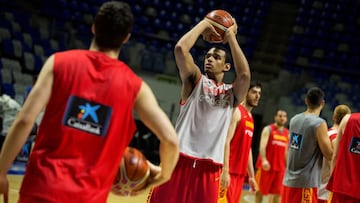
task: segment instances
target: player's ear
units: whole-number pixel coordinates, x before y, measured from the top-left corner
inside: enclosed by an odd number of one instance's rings
[[[224,70],[222,71],[226,72],[230,70],[231,68],[231,64],[229,63],[225,63],[224,68]]]
[[[128,42],[131,36],[131,33],[128,33],[128,34],[125,39],[124,39],[122,44],[124,44]]]
[[[96,25],[92,24],[91,29],[92,34],[95,34],[95,26]]]

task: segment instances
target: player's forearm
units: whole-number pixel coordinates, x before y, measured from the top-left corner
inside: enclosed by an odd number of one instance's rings
[[[250,71],[249,65],[236,39],[235,34],[230,34],[230,36],[228,42],[229,45],[231,50],[236,76],[235,80],[233,84],[234,88],[233,88],[235,96],[237,100],[236,102],[238,103],[245,99],[250,83],[251,74]]]
[[[255,176],[253,161],[252,152],[251,150],[249,154],[248,165],[248,174],[249,178],[254,178]]]
[[[222,168],[223,172],[223,173],[227,173],[228,175],[229,171],[229,167],[230,151],[230,143],[227,141],[225,145],[224,155],[224,159],[223,170]]]
[[[203,20],[196,25],[182,37],[181,38],[177,43],[175,47],[175,53],[180,52],[189,52],[191,48],[192,48],[199,37],[203,32],[206,28],[207,26],[206,24],[207,22]]]
[[[262,161],[267,160],[266,155],[266,154],[265,150],[260,150],[260,153],[259,153]]]
[[[259,153],[262,160],[265,160],[266,158],[266,151],[268,140],[269,140],[270,132],[268,127],[264,127],[261,134],[260,142]]]
[[[236,36],[235,34],[231,34],[229,38],[229,39],[228,43],[231,50],[233,60],[234,64],[235,71],[237,75],[237,76],[241,77],[250,81],[250,74],[251,76],[249,65],[247,60],[237,41]]]
[[[160,164],[162,172],[163,177],[166,179],[170,179],[172,173],[177,163],[179,156],[179,148],[177,140],[171,140],[173,141],[166,142],[162,142],[160,145],[160,151],[159,149],[160,155]]]
[[[6,174],[11,166],[14,160],[20,151],[22,147],[25,143],[28,137],[28,135],[32,127],[31,123],[20,121],[22,120],[16,120],[10,129],[2,148],[0,156],[0,174]]]

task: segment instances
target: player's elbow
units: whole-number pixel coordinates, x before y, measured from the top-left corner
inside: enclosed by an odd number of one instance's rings
[[[166,145],[167,148],[172,150],[175,154],[178,154],[179,152],[179,141],[177,136],[171,136],[166,139],[162,140],[163,145]]]
[[[188,51],[189,53],[189,48],[183,43],[179,42],[175,45],[174,49],[174,53],[176,57],[180,57],[185,55]]]

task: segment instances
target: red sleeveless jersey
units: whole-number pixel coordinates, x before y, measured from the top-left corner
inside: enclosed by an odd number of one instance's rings
[[[246,175],[247,173],[248,159],[251,147],[254,128],[254,122],[251,113],[248,113],[245,108],[241,105],[239,105],[238,108],[241,114],[241,119],[238,124],[236,128],[235,133],[232,139],[230,146],[229,170],[230,174]]]
[[[55,54],[53,70],[54,80],[51,95],[39,128],[35,143],[25,175],[20,193],[26,199],[30,196],[42,199],[48,202],[106,202],[110,188],[112,185],[125,149],[130,142],[136,129],[133,117],[133,108],[136,97],[140,89],[142,81],[127,65],[120,61],[111,58],[100,52],[81,50],[73,50]]]
[[[284,171],[286,166],[285,163],[285,152],[288,146],[289,138],[289,133],[288,129],[284,127],[282,131],[279,130],[274,124],[270,124],[268,127],[270,128],[270,133],[266,148],[266,157],[269,162],[271,166],[271,171]],[[261,158],[259,154],[256,164],[256,167],[259,168],[261,167]]]
[[[335,193],[340,193],[340,194],[349,196],[353,198],[360,199],[360,193],[358,192],[360,187],[360,175],[359,171],[360,165],[360,113],[353,113],[350,117],[346,126],[343,134],[341,138],[334,170],[327,185],[327,189]]]

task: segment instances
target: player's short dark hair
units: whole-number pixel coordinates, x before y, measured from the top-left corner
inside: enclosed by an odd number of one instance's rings
[[[311,109],[319,107],[324,99],[325,95],[323,91],[323,90],[318,87],[313,87],[309,89],[306,96],[307,102],[307,104]]]
[[[218,45],[217,45],[213,47],[215,50],[223,50],[225,53],[225,63],[231,63],[231,54],[229,50],[224,46]]]
[[[134,23],[134,18],[130,7],[127,3],[123,2],[113,1],[109,1],[111,2],[107,2],[103,3],[95,16],[93,23],[95,27],[95,37],[94,35],[95,42],[100,48],[107,49],[117,49],[121,47],[123,41],[131,31]]]
[[[262,84],[258,81],[251,81],[250,83],[249,90],[253,88],[253,87],[257,87],[262,88]]]

